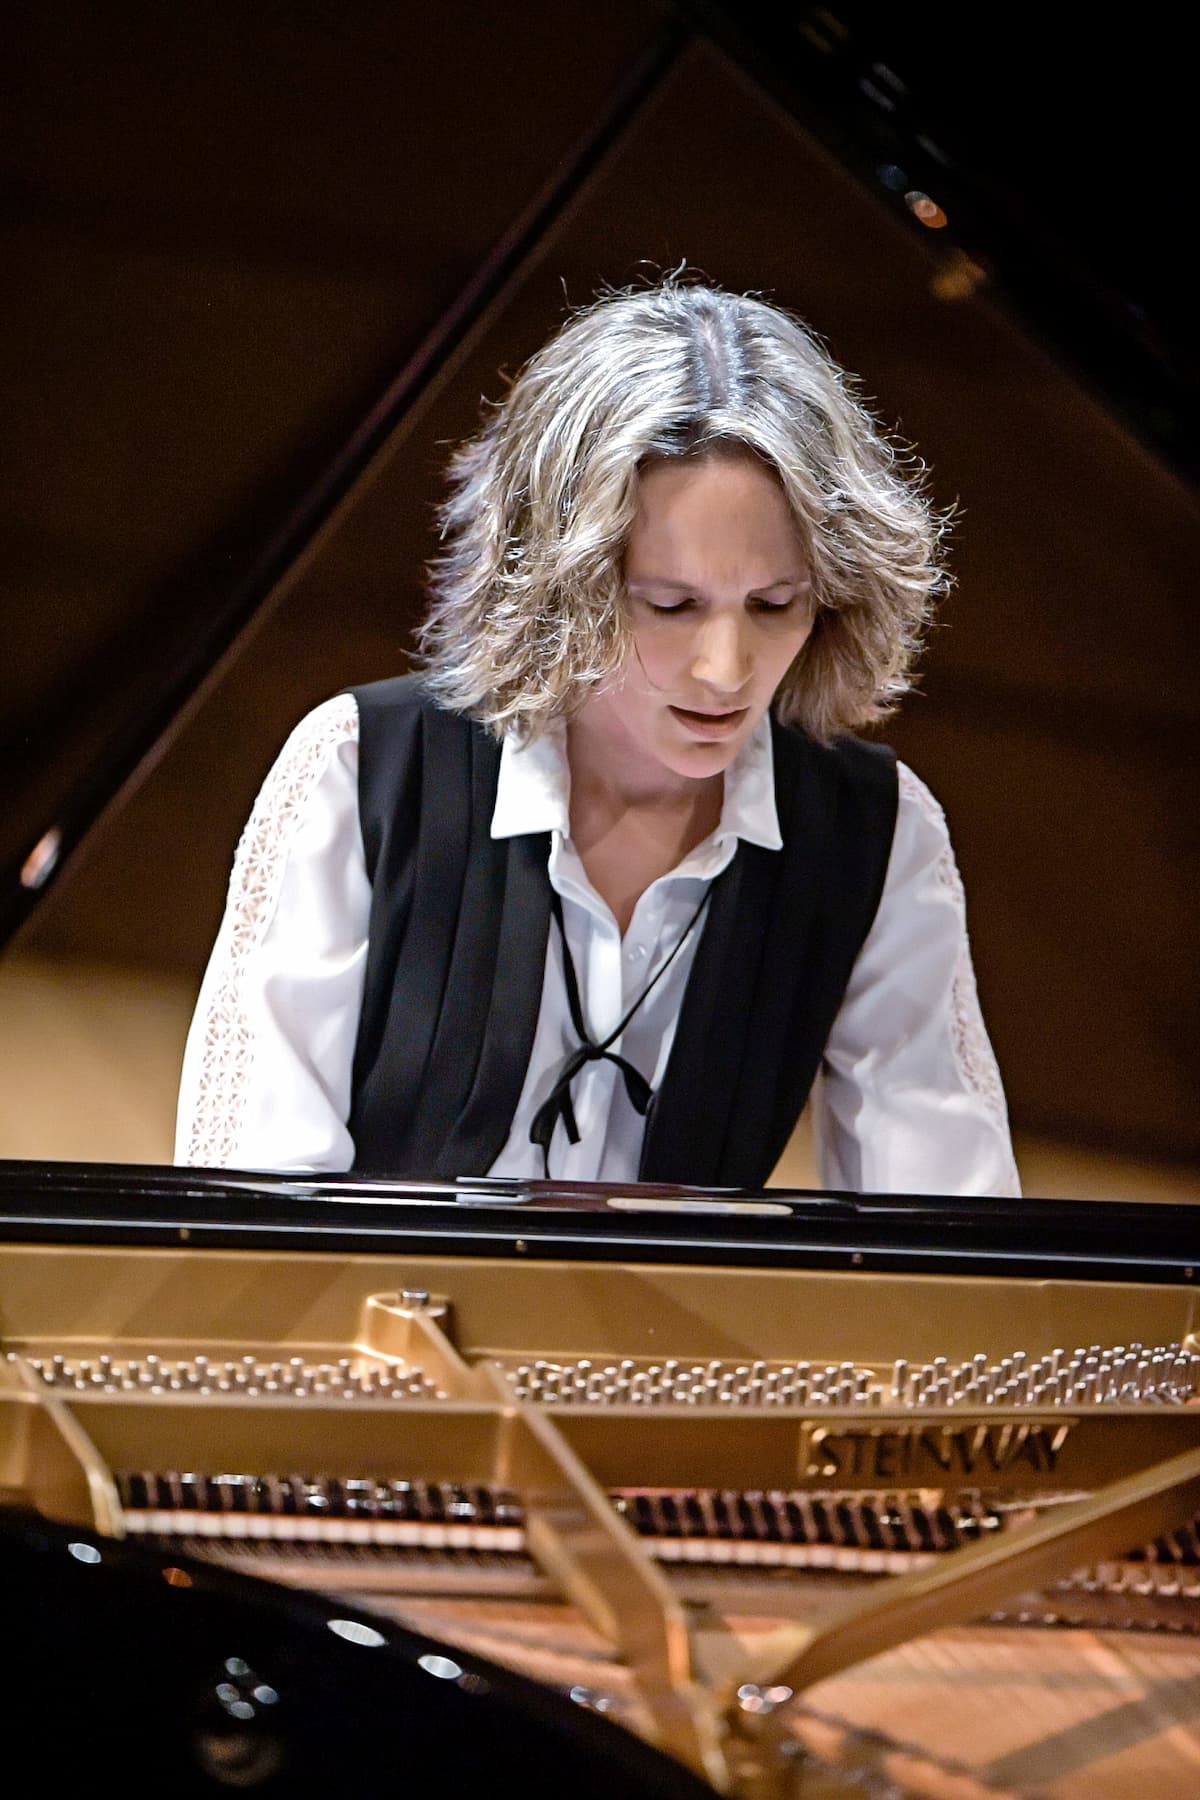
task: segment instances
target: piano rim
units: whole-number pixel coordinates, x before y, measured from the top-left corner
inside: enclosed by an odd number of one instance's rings
[[[1200,1248],[1195,1208],[1177,1203],[862,1195],[779,1188],[762,1191],[627,1184],[563,1184],[472,1178],[456,1183],[401,1181],[366,1175],[327,1176],[0,1160],[0,1243],[79,1243],[364,1254],[445,1254],[449,1242],[460,1256],[847,1270],[1184,1284],[1194,1282]],[[654,1210],[637,1212],[639,1199]]]

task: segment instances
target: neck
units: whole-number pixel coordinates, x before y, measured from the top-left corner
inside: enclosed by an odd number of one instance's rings
[[[632,769],[610,755],[602,762],[586,753],[586,740],[568,733],[568,753],[571,772],[570,825],[572,840],[594,887],[610,907],[624,935],[640,895],[656,879],[668,873],[719,825],[725,782],[720,774],[705,780],[647,780],[644,761]]]
[[[724,794],[724,775],[667,788],[629,786],[603,772],[572,767],[570,816],[572,836],[577,845],[593,840],[620,825],[654,835],[660,842],[672,844],[681,856],[715,830],[720,820]]]
[[[609,733],[595,731],[584,716],[570,722],[567,733],[567,755],[571,778],[572,812],[577,798],[617,811],[630,809],[662,812],[677,815],[712,811],[715,804],[714,825],[719,815],[724,789],[724,777],[721,773],[698,780],[648,762],[642,752],[626,748]]]

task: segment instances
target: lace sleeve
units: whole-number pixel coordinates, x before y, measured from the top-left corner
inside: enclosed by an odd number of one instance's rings
[[[365,931],[365,908],[369,903],[352,785],[333,767],[341,747],[357,743],[358,719],[354,698],[342,694],[313,710],[292,733],[259,794],[236,851],[223,921],[204,979],[185,1054],[177,1137],[177,1162],[210,1167],[312,1167],[314,1142],[341,1135],[348,1099],[348,1069],[343,1069],[346,1030],[352,1034],[361,992],[360,958],[345,953]],[[339,1053],[314,1061],[315,1037]],[[331,1104],[341,1120],[322,1117]]]
[[[960,923],[959,945],[953,971],[950,1001],[950,1033],[955,1061],[964,1087],[975,1096],[1003,1132],[1008,1133],[1007,1109],[998,1065],[984,1024],[967,932],[965,893],[941,807],[927,786],[902,762],[897,768],[901,794],[916,806],[945,840],[933,870],[933,880],[944,891]]]
[[[967,931],[964,890],[941,807],[922,781],[899,763],[899,812],[885,887],[877,917],[857,962],[828,1045],[814,1115],[823,1175],[829,1186],[883,1192],[1016,1195],[1020,1192],[1000,1074],[981,1014]]]

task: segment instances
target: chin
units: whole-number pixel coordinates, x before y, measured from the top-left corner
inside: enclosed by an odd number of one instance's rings
[[[674,773],[685,778],[702,780],[724,772],[734,759],[743,742],[740,737],[735,740],[676,747],[660,753],[659,760]]]

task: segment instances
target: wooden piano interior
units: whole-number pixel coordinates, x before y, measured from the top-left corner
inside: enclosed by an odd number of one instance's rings
[[[0,1247],[0,1499],[103,1534],[141,1536],[274,1579],[332,1591],[552,1683],[667,1748],[731,1794],[1176,1795],[1200,1791],[1200,1385],[1196,1295],[1187,1285],[465,1256],[19,1242]]]

